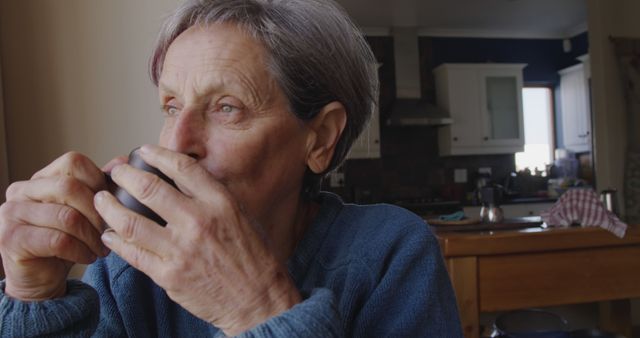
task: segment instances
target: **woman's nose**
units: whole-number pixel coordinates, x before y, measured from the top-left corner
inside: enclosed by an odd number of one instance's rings
[[[205,122],[201,115],[196,111],[183,111],[177,116],[172,128],[170,131],[169,140],[167,147],[172,150],[185,154],[197,159],[205,158],[206,152],[206,138],[207,140]]]

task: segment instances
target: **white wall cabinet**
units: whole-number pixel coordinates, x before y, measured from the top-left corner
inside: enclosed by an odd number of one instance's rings
[[[379,158],[381,157],[380,146],[380,135],[379,112],[377,108],[371,117],[369,123],[358,138],[354,142],[346,159],[368,159]],[[371,71],[379,74],[379,69],[382,65],[382,63],[377,63],[375,64],[371,64]]]
[[[370,119],[369,123],[362,133],[354,143],[347,157],[349,159],[357,159],[380,158],[380,137],[379,114],[377,110]]]
[[[563,69],[559,71],[560,77],[560,93],[562,124],[562,131],[564,148],[568,149],[574,152],[586,152],[591,151],[592,138],[591,127],[591,114],[589,94],[588,75],[588,60],[582,59],[586,62]]]
[[[524,150],[524,133],[522,99],[522,71],[526,64],[444,64],[434,69],[438,105],[448,111],[453,120],[453,124],[439,128],[439,147],[441,156],[456,155],[499,154],[515,153]]]
[[[2,76],[2,72],[0,68],[0,191],[4,192],[8,186],[10,178],[9,176],[8,167],[7,153],[6,140],[4,108],[3,97]],[[0,203],[4,203],[5,199],[4,193],[0,195]],[[3,273],[0,270],[0,275]],[[2,266],[0,262],[0,269]]]

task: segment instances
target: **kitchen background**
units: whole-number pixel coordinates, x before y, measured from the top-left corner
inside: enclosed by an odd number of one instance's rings
[[[174,8],[180,0],[98,1],[76,0],[0,0],[0,143],[0,189],[4,190],[9,182],[25,179],[60,154],[73,149],[89,155],[100,164],[115,156],[125,154],[134,146],[155,141],[162,121],[157,105],[156,90],[148,79],[147,62],[162,18]],[[557,70],[576,61],[572,59],[587,49],[590,55],[593,117],[593,176],[599,190],[611,187],[623,191],[623,154],[626,137],[624,100],[610,36],[640,37],[640,2],[636,0],[498,0],[476,1],[451,0],[447,1],[387,1],[393,5],[433,3],[452,6],[462,25],[465,17],[487,12],[486,8],[507,6],[546,4],[583,4],[578,11],[586,21],[589,30],[549,39],[474,36],[465,38],[458,36],[420,37],[420,69],[423,97],[433,102],[434,95],[429,68],[443,62],[521,62],[530,64],[523,72],[525,82],[534,83],[557,84]],[[384,119],[388,106],[381,106],[380,131],[380,158],[351,160],[342,168],[344,187],[332,188],[350,200],[371,201],[430,196],[451,199],[465,194],[472,186],[453,184],[453,169],[464,168],[468,170],[468,184],[473,184],[473,175],[480,166],[488,166],[497,180],[515,170],[513,155],[438,157],[437,127],[388,127]],[[391,37],[370,35],[369,40],[381,62],[382,104],[391,104],[395,91],[394,57]],[[382,18],[385,12],[403,19],[410,26],[426,25],[407,9],[401,10],[372,0],[344,1],[346,9],[360,8]],[[572,308],[566,318],[580,318],[584,321],[597,321],[597,307],[590,304]],[[552,21],[561,11],[536,12],[534,19],[542,23]],[[445,21],[444,8],[436,8],[432,23]],[[634,324],[640,324],[640,302],[633,302]],[[564,53],[561,48],[565,37],[571,38],[572,52]],[[496,18],[495,22],[518,22],[515,16],[507,20]],[[360,22],[365,27],[379,26],[372,22]],[[509,47],[498,46],[505,42],[511,43]]]
[[[380,92],[380,157],[372,159],[351,159],[346,161],[341,170],[344,174],[343,187],[332,187],[328,180],[325,188],[337,192],[347,200],[357,202],[390,202],[412,200],[455,200],[464,204],[473,203],[467,196],[476,188],[474,179],[480,168],[491,168],[493,180],[501,184],[515,171],[515,154],[451,156],[439,156],[438,143],[438,126],[400,126],[387,124],[396,96],[393,37],[368,36],[368,40],[381,66],[379,72],[381,85]],[[577,57],[588,53],[588,32],[583,32],[567,39],[572,47],[570,51],[563,50],[564,39],[523,39],[424,37],[418,37],[420,61],[420,72],[422,100],[436,104],[435,82],[431,70],[444,63],[525,63],[523,78],[525,86],[544,86],[559,92],[559,70],[580,63]],[[468,176],[467,183],[454,183],[454,169],[466,169]],[[592,183],[591,161],[584,161],[580,175]],[[561,124],[561,110],[557,94],[555,115],[557,126]],[[562,128],[555,127],[557,148],[562,148]],[[576,154],[590,159],[590,151]],[[541,185],[546,190],[544,179]]]

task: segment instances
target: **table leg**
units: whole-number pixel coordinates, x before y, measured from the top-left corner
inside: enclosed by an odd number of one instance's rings
[[[631,338],[632,336],[631,307],[630,300],[626,299],[622,300],[604,301],[599,303],[600,321],[600,328],[605,331],[613,332]]]
[[[462,325],[463,333],[466,338],[475,338],[479,337],[479,312],[477,270],[477,257],[473,256],[471,257],[461,257],[449,258],[446,260],[448,270],[456,296],[459,313]]]

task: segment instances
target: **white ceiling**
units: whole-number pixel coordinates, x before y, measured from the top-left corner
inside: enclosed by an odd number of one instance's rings
[[[587,13],[586,0],[337,0],[349,13],[359,26],[363,27],[370,34],[385,34],[385,28],[396,26],[420,27],[420,35],[445,36],[498,37],[531,38],[562,38],[574,36],[586,30]]]

